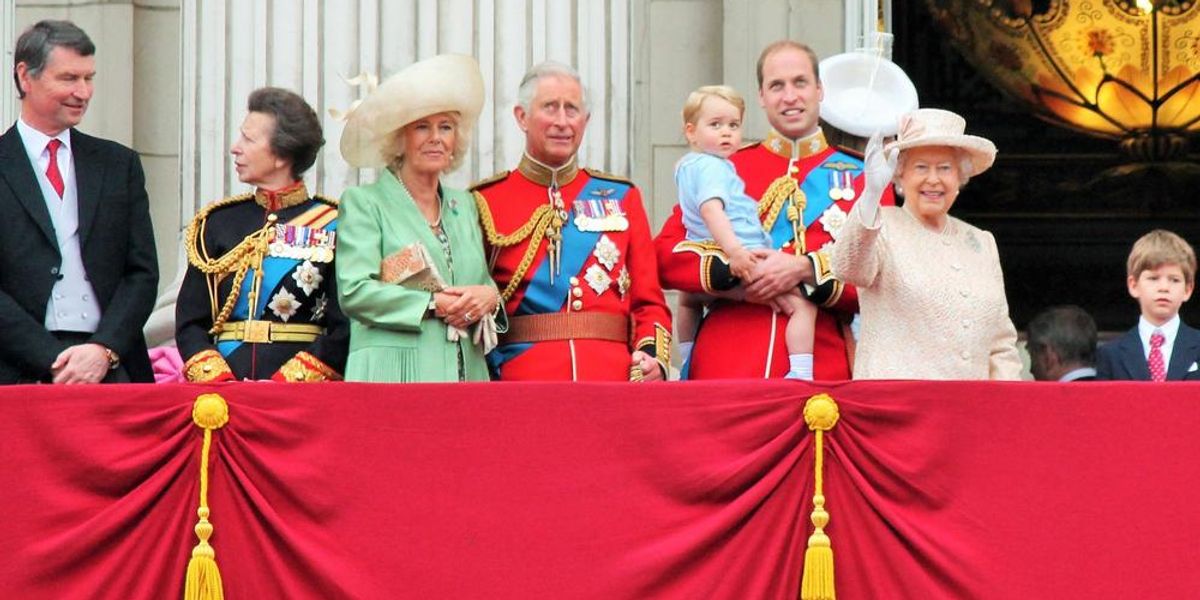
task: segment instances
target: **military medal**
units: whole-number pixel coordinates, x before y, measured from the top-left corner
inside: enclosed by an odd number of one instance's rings
[[[581,231],[589,232],[598,231],[602,231],[596,211],[592,201],[582,200],[577,199],[573,203],[574,221],[575,226]]]
[[[853,176],[852,172],[847,171],[842,173],[844,177],[842,192],[842,199],[847,200],[853,200],[855,196],[855,192],[853,186]]]
[[[841,173],[837,171],[829,171],[829,178],[830,181],[828,194],[830,198],[835,201],[843,199],[843,193],[840,181],[840,177]]]
[[[599,198],[577,198],[573,203],[575,215],[574,223],[579,230],[591,232],[616,231],[624,231],[628,229],[628,220],[623,211],[620,201],[609,197],[614,190],[607,188],[592,190],[591,195]]]
[[[621,255],[620,250],[614,242],[606,235],[602,234],[595,246],[593,253],[599,263],[610,271],[614,268]]]

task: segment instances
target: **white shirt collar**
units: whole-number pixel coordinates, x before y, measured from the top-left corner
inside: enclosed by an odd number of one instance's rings
[[[1165,338],[1164,347],[1172,347],[1180,326],[1181,320],[1177,313],[1173,318],[1161,326],[1156,326],[1151,323],[1143,316],[1139,318],[1138,328],[1139,334],[1144,348],[1150,348],[1150,339],[1153,333],[1157,330],[1162,332]]]
[[[1095,377],[1097,373],[1096,369],[1091,367],[1081,367],[1068,372],[1058,379],[1059,382],[1067,382],[1074,381],[1083,377]]]
[[[70,129],[64,130],[55,136],[49,136],[26,123],[20,116],[15,123],[28,155],[35,159],[40,156],[46,151],[48,143],[52,139],[59,139],[62,143],[64,148],[70,151],[71,147],[71,142]]]

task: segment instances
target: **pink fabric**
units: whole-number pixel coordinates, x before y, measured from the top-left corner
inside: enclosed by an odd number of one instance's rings
[[[148,349],[156,383],[171,383],[184,381],[182,358],[177,348],[173,346],[159,346]]]

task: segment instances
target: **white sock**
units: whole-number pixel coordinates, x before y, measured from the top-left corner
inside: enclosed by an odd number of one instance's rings
[[[787,373],[786,378],[810,381],[814,380],[813,371],[813,354],[809,353],[801,354],[789,354],[790,371]]]
[[[678,348],[679,364],[684,364],[690,357],[694,343],[695,342],[685,342],[681,341],[677,343]]]

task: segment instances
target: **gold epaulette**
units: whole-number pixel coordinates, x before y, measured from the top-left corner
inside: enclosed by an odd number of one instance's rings
[[[583,170],[587,172],[590,176],[598,178],[627,184],[631,186],[635,184],[628,178],[590,168],[584,168]]]
[[[254,193],[243,193],[218,200],[210,203],[201,208],[196,214],[193,219],[193,223],[207,218],[209,214],[216,210],[249,201],[254,199]]]
[[[252,200],[254,197],[254,193],[244,193],[212,202],[201,208],[192,219],[185,231],[185,244],[190,262],[197,267],[201,266],[202,261],[198,255],[194,256],[196,248],[196,241],[200,235],[200,231],[210,214],[217,210]],[[207,252],[202,258],[207,260]]]
[[[313,199],[331,206],[335,208],[339,206],[339,200],[334,198],[329,197],[321,194],[314,194],[312,197]]]
[[[473,192],[483,188],[507,178],[511,171],[507,170],[503,170],[489,177],[474,183],[467,188]]]

